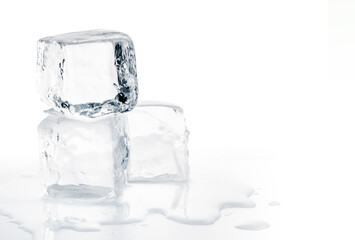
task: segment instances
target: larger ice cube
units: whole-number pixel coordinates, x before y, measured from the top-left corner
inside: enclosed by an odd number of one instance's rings
[[[37,83],[38,91],[43,102],[52,107],[57,108],[66,113],[95,117],[114,112],[125,112],[134,108],[137,102],[138,88],[135,53],[133,43],[129,36],[123,33],[101,30],[94,30],[90,31],[78,32],[43,38],[38,41],[38,56],[37,60],[38,70],[38,79]]]
[[[40,156],[44,177],[44,181],[49,195],[53,197],[96,198],[114,196],[120,188],[124,181],[123,176],[123,172],[126,167],[129,153],[129,135],[128,131],[127,118],[125,114],[115,114],[85,121],[69,119],[62,115],[57,115],[49,116],[41,122],[38,128],[40,145]]]
[[[164,103],[154,102],[140,102],[134,110],[128,113],[128,117],[130,129],[130,137],[131,143],[129,164],[127,170],[128,180],[132,182],[141,181],[184,181],[188,179],[189,170],[188,159],[188,151],[187,144],[189,132],[187,130],[182,108],[178,106]]]

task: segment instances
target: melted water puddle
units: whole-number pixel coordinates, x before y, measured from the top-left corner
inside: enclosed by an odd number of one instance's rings
[[[266,221],[262,220],[250,220],[243,223],[237,225],[234,227],[243,230],[259,231],[270,227],[270,226]]]
[[[44,191],[38,179],[30,178],[9,182],[0,186],[0,215],[6,216],[0,225],[9,225],[12,220],[12,228],[27,236],[31,234],[33,240],[96,239],[140,239],[137,232],[138,227],[140,234],[151,235],[153,239],[162,232],[171,232],[179,230],[179,234],[191,228],[223,225],[218,223],[221,219],[234,217],[228,209],[244,209],[248,211],[255,208],[256,204],[253,200],[254,189],[246,184],[232,181],[223,177],[207,177],[208,175],[192,175],[189,182],[185,183],[130,183],[123,187],[121,196],[113,201],[104,201],[69,199],[49,199],[43,196]],[[269,228],[269,223],[263,220],[246,221],[242,216],[232,224],[224,224],[224,228],[239,231],[247,230],[251,231],[262,230]],[[9,231],[4,227],[0,229],[1,234],[15,234]],[[162,229],[156,229],[153,236],[151,232],[154,226],[166,226]],[[213,231],[204,239],[213,239]],[[161,240],[171,235],[162,235]],[[168,222],[175,223],[173,229]],[[190,231],[188,236],[193,235],[195,231]],[[170,220],[164,222],[163,218]],[[28,239],[24,237],[15,239]]]

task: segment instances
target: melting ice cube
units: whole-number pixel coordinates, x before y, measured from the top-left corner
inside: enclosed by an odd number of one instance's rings
[[[53,197],[94,198],[108,196],[118,192],[122,184],[126,181],[125,175],[130,182],[154,182],[158,181],[169,182],[182,182],[188,179],[189,172],[187,143],[188,135],[182,109],[178,106],[152,102],[143,102],[129,114],[115,114],[93,119],[87,118],[83,120],[68,118],[62,114],[58,114],[47,117],[39,126],[40,152],[44,175],[44,179],[48,194]],[[122,174],[126,170],[126,175]]]
[[[40,144],[40,157],[43,169],[44,177],[44,181],[49,195],[53,197],[95,198],[112,196],[119,191],[120,187],[123,183],[123,171],[126,167],[129,151],[129,141],[127,119],[126,115],[122,114],[117,114],[85,121],[69,119],[62,115],[55,115],[47,117],[38,127]]]
[[[183,181],[187,180],[189,172],[187,143],[189,133],[186,128],[183,111],[179,106],[156,102],[140,102],[136,108],[128,114],[131,142],[131,149],[129,165],[127,170],[128,180],[132,182],[143,181]]]
[[[133,43],[129,36],[124,33],[100,30],[91,30],[93,31],[78,32],[48,37],[39,40],[38,45],[38,56],[37,60],[38,68],[38,91],[42,100],[49,106],[60,109],[64,112],[76,115],[83,115],[89,117],[95,117],[114,112],[125,112],[134,108],[137,102],[138,90],[135,53]]]

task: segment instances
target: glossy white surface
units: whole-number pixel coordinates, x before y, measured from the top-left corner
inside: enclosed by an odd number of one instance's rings
[[[45,107],[38,98],[35,85],[36,40],[42,37],[59,33],[105,27],[128,33],[134,39],[140,82],[140,100],[158,100],[176,103],[183,107],[190,131],[190,151],[196,151],[198,156],[207,149],[221,151],[215,145],[226,146],[239,156],[246,156],[245,152],[263,152],[270,157],[267,165],[271,172],[270,180],[274,179],[267,192],[258,190],[252,181],[245,181],[255,188],[259,198],[263,193],[269,196],[266,206],[270,201],[280,202],[280,206],[269,209],[281,211],[280,231],[281,239],[354,239],[353,222],[355,196],[353,192],[355,147],[354,76],[354,2],[349,0],[321,0],[284,1],[280,0],[232,1],[181,1],[173,3],[161,0],[145,1],[80,1],[64,0],[54,6],[45,0],[24,1],[24,0],[2,2],[0,16],[2,31],[7,36],[1,37],[0,52],[1,79],[0,96],[1,107],[0,142],[1,182],[13,176],[19,166],[25,166],[30,170],[25,173],[26,177],[38,168],[37,154],[36,127],[44,116],[39,114]],[[192,236],[213,238],[216,229],[223,227],[223,219],[215,225],[196,232],[191,230]],[[155,225],[156,229],[167,229],[180,233],[185,226],[164,220],[164,225]],[[226,239],[237,231],[234,227],[239,223],[233,220],[224,233]],[[122,234],[135,240],[137,235],[148,234],[146,230]],[[270,221],[270,229],[252,233],[255,237],[272,229],[276,226]],[[241,211],[245,218],[258,219],[249,213]],[[244,235],[239,238],[248,240],[248,236]],[[257,175],[253,172],[250,177]]]

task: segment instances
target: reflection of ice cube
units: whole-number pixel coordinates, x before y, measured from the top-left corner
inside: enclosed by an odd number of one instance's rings
[[[138,89],[135,54],[133,43],[129,36],[123,33],[100,30],[92,30],[94,31],[79,32],[66,34],[40,39],[38,43],[38,91],[42,100],[51,107],[59,108],[66,113],[83,115],[90,117],[95,117],[114,112],[124,112],[133,109],[137,101]]]
[[[188,151],[187,147],[188,133],[186,127],[182,109],[178,106],[155,102],[141,102],[132,112],[128,113],[131,141],[131,150],[128,171],[128,178],[130,182],[139,181],[185,181],[188,177],[189,170],[188,161]]]
[[[69,119],[61,115],[48,116],[38,127],[40,144],[40,156],[44,175],[45,185],[50,196],[57,197],[65,197],[92,198],[108,196],[112,195],[123,180],[122,177],[122,172],[126,166],[129,152],[129,141],[127,119],[123,113],[118,115],[112,115],[102,118],[92,119],[89,121],[82,121]]]
[[[48,200],[45,204],[46,224],[44,224],[43,240],[54,240],[83,239],[87,240],[105,239],[110,240],[119,239],[117,235],[112,236],[112,233],[105,231],[102,227],[102,225],[113,222],[128,214],[128,209],[125,205],[117,204],[114,202],[97,202],[93,201],[68,199],[65,201],[61,200]]]
[[[119,228],[117,230],[117,226],[109,228],[106,228],[100,231],[90,230],[92,231],[76,231],[70,228],[64,228],[58,231],[54,231],[50,229],[46,229],[44,234],[42,240],[92,240],[111,240],[128,239],[126,238],[122,238],[122,233]]]
[[[58,199],[54,200],[48,200],[45,204],[45,212],[47,220],[47,225],[51,231],[59,231],[65,228],[80,231],[97,231],[101,229],[101,225],[119,223],[119,221],[129,215],[129,207],[124,203],[120,203],[115,201],[109,202],[99,202],[87,200],[66,199],[64,202],[63,199]]]
[[[111,201],[97,201],[93,199],[47,199],[45,202],[45,224],[43,240],[91,239],[101,239],[114,240],[124,238],[120,230],[119,226],[143,222],[151,214],[162,214],[167,217],[171,211],[181,208],[182,196],[185,196],[186,187],[186,183],[133,183],[125,186],[122,190],[122,195],[118,198]]]

